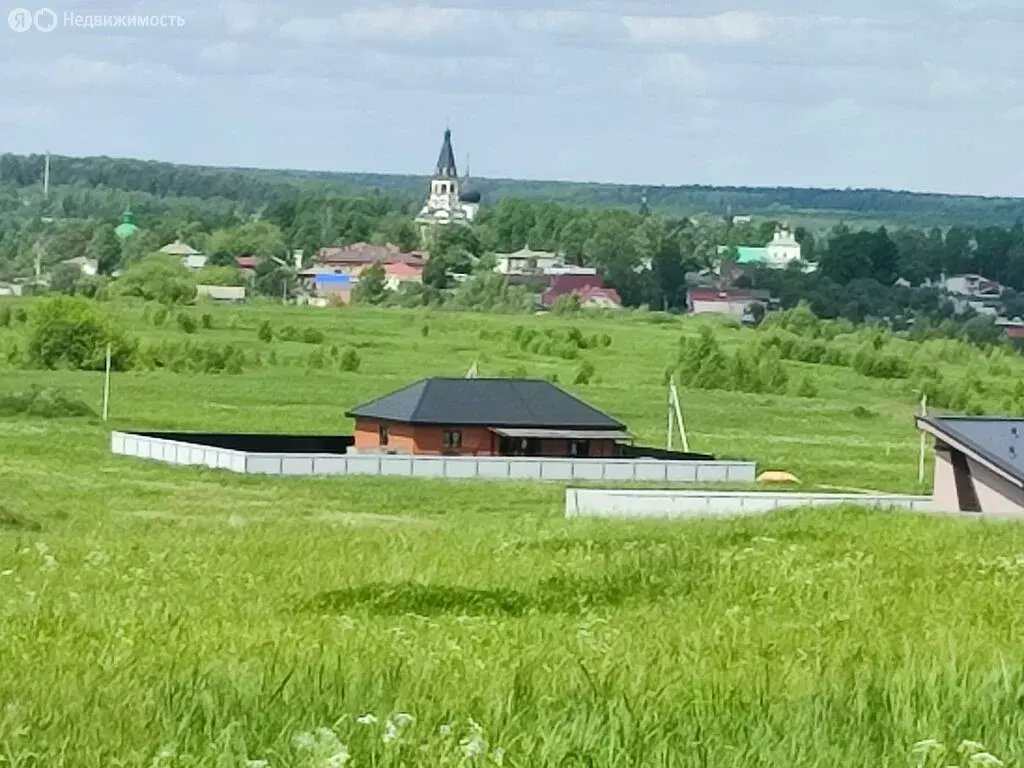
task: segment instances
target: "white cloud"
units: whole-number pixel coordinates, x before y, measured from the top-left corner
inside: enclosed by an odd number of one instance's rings
[[[466,9],[416,5],[412,6],[384,6],[371,9],[359,9],[341,15],[342,26],[349,36],[363,39],[418,40],[426,39],[450,32],[478,18],[478,12]]]
[[[750,12],[740,11],[731,11],[713,16],[701,17],[626,16],[622,19],[631,40],[641,45],[670,46],[698,43],[705,44],[754,43],[768,36],[768,23],[764,16]]]
[[[929,67],[932,73],[932,77],[928,91],[931,96],[943,100],[976,100],[1002,95],[1011,95],[1017,90],[1019,83],[1015,78],[973,71],[958,67],[946,66],[944,67]]]
[[[327,18],[295,18],[288,21],[281,27],[280,32],[285,37],[303,44],[315,44],[322,43],[337,37],[339,24],[335,19]]]
[[[229,62],[237,59],[240,47],[235,41],[226,40],[206,46],[200,51],[200,58],[205,61],[218,62]]]
[[[224,17],[228,34],[241,35],[252,33],[260,27],[260,17],[258,12],[253,6],[239,2],[229,2],[221,4],[220,9]]]
[[[0,111],[0,124],[8,125],[35,126],[48,125],[53,121],[54,112],[51,108],[36,104],[38,105],[22,105],[4,106]]]
[[[58,89],[85,89],[111,86],[129,88],[147,89],[182,84],[186,79],[166,65],[143,62],[126,63],[66,55],[47,64],[35,71],[45,84]]]
[[[672,52],[654,56],[647,70],[649,81],[656,86],[663,87],[667,86],[677,91],[692,95],[700,95],[708,92],[711,85],[711,79],[709,73],[701,67],[687,54],[680,52]]]

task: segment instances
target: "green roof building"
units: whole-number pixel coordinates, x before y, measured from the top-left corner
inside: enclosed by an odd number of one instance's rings
[[[121,240],[125,240],[136,234],[139,230],[134,221],[134,214],[130,209],[126,208],[122,215],[122,221],[115,229],[115,233]]]

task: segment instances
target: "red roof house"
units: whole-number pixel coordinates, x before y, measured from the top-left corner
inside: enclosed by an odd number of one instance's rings
[[[750,304],[757,303],[767,304],[770,300],[770,293],[762,290],[723,289],[709,288],[693,288],[688,291],[687,303],[690,311],[695,314],[730,314],[740,317],[745,314]]]
[[[423,252],[406,253],[392,244],[381,246],[361,242],[349,246],[320,248],[315,257],[315,265],[323,267],[330,267],[338,273],[357,274],[373,264],[380,264],[384,266],[402,264],[422,268],[430,256]]]
[[[248,272],[254,272],[258,266],[260,262],[258,257],[251,255],[242,255],[235,258],[236,265],[242,270]]]
[[[580,297],[580,304],[585,306],[585,301],[591,301],[591,306],[602,305],[613,305],[622,306],[623,302],[616,292],[609,288],[604,288],[604,281],[596,274],[557,274],[551,284],[551,288],[547,290],[541,298],[541,304],[549,308],[560,298],[569,294],[574,294]]]

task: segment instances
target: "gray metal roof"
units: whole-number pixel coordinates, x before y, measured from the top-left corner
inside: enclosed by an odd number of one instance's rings
[[[936,432],[943,434],[1020,481],[1024,481],[1024,419],[999,417],[950,417],[919,417],[918,421],[932,427]]]
[[[454,179],[458,178],[455,155],[453,149],[451,139],[451,130],[446,128],[443,144],[439,156],[436,172],[436,178],[450,178]]]
[[[625,425],[545,380],[467,378],[431,378],[422,380],[391,394],[352,409],[346,416],[404,423],[439,425],[593,430],[625,430]]]

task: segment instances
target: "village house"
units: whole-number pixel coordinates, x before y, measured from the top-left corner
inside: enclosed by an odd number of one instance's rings
[[[622,300],[616,290],[604,287],[602,278],[595,275],[555,275],[550,288],[541,297],[541,305],[549,310],[561,296],[576,294],[583,309],[622,309]]]
[[[96,276],[98,273],[98,261],[81,256],[62,261],[61,264],[73,265],[79,268],[82,275],[87,276]]]
[[[379,246],[361,242],[352,245],[321,248],[314,257],[314,266],[321,269],[321,273],[344,274],[356,277],[368,267],[379,264],[386,268],[390,265],[404,264],[422,271],[429,256],[426,252],[404,252],[393,244]]]
[[[732,315],[738,318],[742,318],[750,313],[752,305],[761,304],[766,310],[771,302],[770,292],[761,290],[723,289],[712,288],[693,288],[688,291],[687,298],[687,306],[689,311],[694,314],[711,314]]]
[[[632,441],[625,425],[546,380],[466,378],[428,378],[349,411],[346,415],[356,420],[354,452],[422,455],[473,456],[609,457],[619,456],[621,445]]]
[[[1002,515],[1024,515],[1024,419],[992,417],[987,418],[965,417],[921,417],[916,418],[918,428],[935,439],[935,460],[933,502],[939,511]]]
[[[194,272],[202,270],[206,265],[208,260],[207,256],[181,240],[177,240],[159,249],[160,253],[177,256],[181,258],[183,265],[189,270]]]

